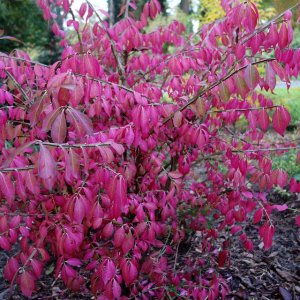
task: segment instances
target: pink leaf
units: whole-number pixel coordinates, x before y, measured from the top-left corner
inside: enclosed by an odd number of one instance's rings
[[[114,243],[115,247],[120,247],[122,244],[125,238],[125,231],[123,227],[123,226],[121,227],[117,230],[116,231],[114,235]]]
[[[87,201],[84,196],[81,195],[77,197],[76,198],[74,206],[74,221],[75,221],[79,224],[81,224],[86,214],[86,210],[85,203],[83,202]]]
[[[299,228],[300,226],[300,216],[296,216],[295,220],[296,222],[296,224]]]
[[[288,43],[289,43],[288,34],[288,30],[286,24],[287,23],[282,23],[279,33],[279,37],[278,42],[280,48],[282,49],[286,47],[287,47]]]
[[[26,185],[29,191],[35,195],[38,195],[40,192],[40,187],[36,180],[36,179],[32,171],[28,171],[25,177],[25,179]]]
[[[273,205],[272,208],[276,209],[281,212],[287,210],[288,208],[289,207],[285,204],[283,205]]]
[[[256,67],[252,65],[250,65],[245,69],[244,74],[245,76],[245,80],[250,90],[251,88],[251,90],[255,89],[255,88],[259,82],[259,73]]]
[[[9,175],[3,174],[1,171],[0,173],[0,188],[2,193],[8,202],[11,203],[14,201],[15,197],[15,188],[11,180]]]
[[[114,262],[111,260],[107,260],[107,261],[103,274],[103,281],[105,285],[115,276],[116,272],[116,268]]]
[[[34,290],[35,286],[35,280],[31,273],[30,273],[27,271],[23,271],[23,272],[20,276],[20,287],[23,295],[27,297],[31,297],[32,294]]]
[[[114,298],[116,299],[120,299],[121,293],[121,288],[119,284],[116,280],[113,280],[112,286],[113,294]]]
[[[38,168],[39,176],[44,179],[55,178],[56,174],[56,163],[50,151],[42,144],[40,144],[40,148],[38,164]]]
[[[66,263],[67,263],[72,266],[78,267],[81,266],[82,263],[81,263],[80,259],[76,258],[71,258],[67,260],[66,259]]]
[[[53,123],[59,114],[61,110],[61,108],[57,108],[47,115],[43,121],[42,130],[45,132],[49,131],[52,126]]]
[[[92,134],[93,132],[93,128],[91,119],[90,119],[83,113],[73,108],[69,107],[67,110],[67,114],[70,118],[70,121],[74,126],[79,134],[83,135],[86,134]]]
[[[228,101],[230,97],[230,93],[229,89],[225,83],[223,82],[221,82],[219,86],[219,95],[221,99],[223,102],[227,102]]]
[[[126,254],[133,248],[134,244],[134,239],[131,233],[128,233],[123,241],[122,246],[123,253]]]
[[[67,130],[66,124],[65,113],[62,111],[56,118],[53,123],[51,129],[51,136],[54,142],[57,143],[62,143],[65,141]]]
[[[258,117],[258,123],[261,128],[263,131],[267,131],[267,130],[269,126],[269,116],[266,110],[264,109],[263,109],[259,112]]]
[[[68,72],[64,72],[66,73],[62,73],[55,75],[49,80],[47,85],[48,89],[52,89],[60,87],[67,77],[68,76]]]
[[[266,68],[266,82],[271,90],[274,90],[276,86],[276,78],[275,73],[270,63],[267,63]]]
[[[272,245],[272,241],[274,234],[274,232],[275,230],[273,225],[269,225],[267,222],[266,224],[262,226],[259,230],[260,237],[262,238],[264,245],[264,249],[266,250],[270,249]]]
[[[0,236],[0,248],[1,248],[6,251],[10,251],[11,250],[11,246],[7,238],[3,236]]]
[[[174,126],[176,127],[180,127],[180,126],[182,122],[182,113],[181,111],[177,111],[174,116],[173,121]]]
[[[237,75],[235,78],[235,82],[237,90],[238,93],[244,98],[246,97],[249,92],[249,89],[246,83],[244,78],[241,75]]]
[[[286,108],[282,107],[277,107],[275,113],[274,113],[272,122],[274,130],[283,136],[286,129],[290,122],[291,118],[290,114],[289,113]]]
[[[253,224],[255,224],[261,221],[263,214],[263,209],[261,208],[259,209],[255,212],[255,213],[253,217]]]

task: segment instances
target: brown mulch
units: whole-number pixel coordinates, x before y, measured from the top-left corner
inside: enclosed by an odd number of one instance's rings
[[[246,231],[249,238],[253,241],[255,246],[254,251],[250,253],[244,250],[238,240],[234,244],[231,259],[231,266],[223,271],[222,274],[228,281],[232,291],[228,299],[266,299],[300,300],[300,230],[295,223],[294,213],[290,210],[284,212],[271,214],[275,225],[275,234],[272,248],[267,251],[262,250],[263,246],[258,237],[258,226],[254,225],[247,226]],[[286,203],[291,208],[300,210],[300,195],[286,195],[274,192],[269,196],[272,203]]]

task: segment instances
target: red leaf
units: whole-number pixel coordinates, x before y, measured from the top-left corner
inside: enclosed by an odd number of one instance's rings
[[[178,126],[179,128],[182,123],[182,113],[181,111],[177,111],[174,116],[173,121],[173,123],[176,128],[177,128]]]
[[[23,272],[20,276],[20,287],[23,295],[28,296],[26,297],[31,297],[32,294],[34,290],[35,286],[35,280],[31,273],[30,273],[27,271],[23,271]]]
[[[53,123],[59,114],[61,110],[61,108],[58,108],[54,110],[46,116],[43,122],[42,129],[44,132],[48,132],[52,126]]]
[[[57,143],[63,143],[65,140],[67,131],[65,114],[63,110],[56,118],[53,123],[51,129],[51,136],[54,142]]]
[[[107,260],[107,261],[103,274],[103,278],[102,278],[105,285],[115,276],[116,272],[116,268],[114,262],[111,260]]]
[[[259,209],[255,212],[255,213],[253,217],[253,224],[255,224],[261,221],[263,214],[263,209],[261,208]]]
[[[274,208],[281,212],[282,211],[284,211],[288,209],[288,207],[285,203],[284,205],[273,205],[272,208]]]
[[[131,233],[128,233],[123,241],[122,246],[123,253],[126,254],[133,248],[134,244],[134,239]]]
[[[266,250],[270,249],[272,245],[272,241],[274,234],[274,232],[275,230],[273,225],[269,225],[267,222],[266,224],[262,226],[259,230],[260,237],[262,238],[264,245],[264,249]]]
[[[70,93],[68,89],[63,87],[62,86],[59,90],[57,97],[58,102],[60,106],[66,106],[69,102],[70,97]]]
[[[36,259],[32,259],[31,261],[31,265],[34,273],[37,278],[39,278],[41,276],[43,269],[43,263],[39,261]]]
[[[238,74],[235,78],[235,82],[237,90],[237,92],[243,97],[241,98],[245,98],[249,92],[249,89],[243,77],[239,75]]]
[[[74,221],[78,223],[79,224],[81,224],[86,214],[86,210],[85,203],[83,202],[87,201],[84,196],[81,195],[77,197],[76,198],[74,206]]]
[[[32,171],[28,171],[25,177],[25,179],[26,185],[30,192],[34,194],[34,195],[38,195],[40,192],[40,187],[36,180],[36,179]]]
[[[10,175],[3,174],[1,171],[0,173],[0,188],[2,193],[8,202],[9,204],[10,202],[11,205],[15,198],[15,188],[9,176]]]
[[[44,107],[44,98],[43,96],[40,100],[35,102],[30,109],[28,115],[30,122],[31,126],[35,126],[40,120],[41,122],[40,116]]]
[[[44,145],[40,144],[40,148],[38,164],[38,168],[39,176],[44,179],[49,179],[53,178],[54,179],[56,175],[56,163],[51,153]]]
[[[125,231],[123,227],[123,226],[121,227],[117,230],[116,231],[114,235],[114,243],[115,247],[120,247],[122,244],[125,238]]]
[[[280,48],[282,49],[286,47],[287,47],[289,41],[288,40],[288,32],[287,28],[286,23],[282,23],[279,33],[279,37],[278,42]]]
[[[48,89],[52,89],[60,87],[65,80],[68,75],[68,72],[63,72],[65,73],[62,73],[55,75],[51,78],[49,80],[47,86]]]
[[[121,293],[121,288],[119,284],[116,280],[113,280],[112,286],[113,294],[114,298],[116,299],[120,299]]]
[[[258,117],[258,123],[261,128],[263,131],[267,131],[267,130],[269,126],[269,116],[266,110],[264,109],[263,109],[259,112]]]
[[[223,250],[222,252],[221,250],[218,256],[218,265],[220,268],[224,267],[225,264],[229,256],[229,254],[228,250]]]
[[[11,246],[7,238],[3,236],[0,236],[0,248],[1,248],[6,251],[10,251],[11,250]]]
[[[286,108],[282,107],[277,107],[275,113],[274,113],[272,122],[274,130],[283,136],[286,129],[290,122],[291,118],[290,114],[289,113]]]
[[[269,87],[272,91],[275,89],[276,85],[276,78],[275,73],[270,63],[267,63],[266,68],[266,82]]]
[[[71,258],[67,260],[66,259],[66,263],[67,263],[72,266],[78,267],[81,266],[82,263],[81,263],[80,259],[76,258]]]
[[[219,95],[221,99],[223,102],[227,102],[228,101],[230,97],[230,93],[229,89],[225,83],[223,82],[221,82],[219,86]]]
[[[24,152],[28,148],[32,145],[35,144],[35,141],[31,141],[29,142],[24,144],[16,149],[6,158],[1,167],[1,168],[5,168],[9,167],[10,163],[14,160],[15,157]]]
[[[245,70],[244,72],[245,80],[249,88],[249,89],[254,90],[257,85],[258,84],[260,79],[259,77],[259,73],[256,67],[252,65],[249,65]]]
[[[70,106],[67,110],[67,114],[70,118],[70,121],[74,126],[77,132],[81,135],[87,134],[91,134],[93,133],[93,129],[92,122],[85,114],[71,107]]]
[[[84,15],[87,9],[87,3],[82,3],[78,12],[81,18],[83,18]]]
[[[266,42],[267,44],[272,46],[275,47],[279,39],[279,36],[277,31],[277,27],[273,22],[272,25],[271,25],[268,33],[266,37]]]
[[[5,278],[9,281],[13,281],[12,280],[19,269],[19,265],[18,260],[14,257],[10,257],[12,258],[9,258],[7,263],[5,267],[3,272],[4,278]]]

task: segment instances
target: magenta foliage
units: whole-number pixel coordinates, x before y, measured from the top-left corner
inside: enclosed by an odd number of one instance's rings
[[[285,205],[272,205],[267,201],[265,192],[275,186],[286,187],[289,183],[286,171],[273,169],[269,155],[295,147],[292,143],[280,147],[263,143],[264,134],[271,126],[282,136],[291,120],[287,110],[272,103],[259,90],[273,91],[278,77],[289,87],[291,77],[297,77],[300,69],[300,49],[289,48],[293,38],[290,11],[260,27],[257,9],[252,2],[222,1],[227,17],[207,26],[186,40],[184,26],[177,21],[146,34],[144,29],[160,10],[158,0],[151,0],[146,4],[138,20],[126,13],[135,7],[133,1],[125,1],[131,7],[123,7],[124,18],[110,28],[89,3],[83,3],[78,13],[84,24],[72,19],[66,23],[78,32],[79,42],[72,46],[50,10],[50,3],[62,6],[66,14],[72,6],[69,0],[37,0],[46,19],[53,24],[52,28],[64,48],[61,61],[49,66],[33,62],[25,52],[17,50],[8,55],[1,53],[0,68],[1,137],[0,186],[2,200],[0,210],[0,247],[8,252],[19,241],[19,252],[9,258],[3,276],[13,284],[17,282],[24,296],[31,296],[51,256],[56,261],[55,278],[60,277],[70,290],[83,290],[88,277],[88,288],[100,299],[138,298],[145,299],[172,297],[191,299],[215,299],[228,294],[228,286],[217,270],[230,262],[230,242],[236,235],[249,252],[255,247],[244,231],[244,225],[250,222],[258,225],[258,232],[266,250],[271,247],[275,228],[270,215],[273,210],[282,211],[289,208]],[[245,133],[234,132],[234,124],[243,116],[250,126]],[[184,247],[192,238],[196,243],[197,252],[186,253]],[[299,192],[299,184],[294,178],[291,182],[291,190]],[[171,45],[176,49],[172,54],[164,50]],[[98,19],[93,25],[91,16]],[[260,73],[258,66],[266,70]]]

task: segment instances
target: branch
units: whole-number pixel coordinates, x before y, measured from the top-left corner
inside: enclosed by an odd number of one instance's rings
[[[291,150],[300,149],[300,146],[292,146],[294,147],[289,147],[273,148],[265,148],[257,149],[241,150],[234,150],[231,152],[236,153],[248,153],[263,152],[286,151]]]
[[[130,0],[126,0],[125,8],[125,12],[124,17],[127,18],[128,18],[129,8],[129,6]]]
[[[15,87],[19,90],[26,101],[27,105],[30,101],[27,95],[21,86],[16,80],[13,76],[9,71],[5,70],[5,72],[7,75],[12,81]]]
[[[7,55],[0,55],[0,58],[13,59],[13,60],[25,62],[33,64],[41,65],[41,66],[49,68],[49,66],[44,64],[37,61],[29,60],[22,58],[9,56]]]
[[[200,98],[208,92],[219,85],[220,84],[239,72],[247,68],[249,65],[246,65],[232,72],[227,73],[226,75],[202,91],[198,92],[193,98],[180,108],[178,109],[168,117],[164,120],[161,126],[165,124],[172,119],[177,112],[185,110],[187,107],[194,103]],[[275,58],[267,58],[256,62],[251,63],[250,65],[256,65],[259,64],[276,60]]]
[[[37,145],[41,145],[41,144],[45,146],[54,147],[71,148],[85,148],[102,147],[109,146],[112,144],[106,143],[97,143],[85,144],[87,143],[79,144],[66,144],[52,143],[48,142],[36,141],[35,144]]]
[[[77,36],[80,46],[80,50],[82,54],[84,51],[82,40],[80,35],[78,31],[76,30],[75,29]],[[72,9],[70,7],[69,11],[72,17],[73,21],[77,20],[75,18],[75,16]]]
[[[35,166],[33,165],[29,166],[23,167],[9,168],[0,169],[1,174],[2,173],[6,173],[15,171],[19,172],[17,171],[26,171],[35,169]]]
[[[267,109],[271,109],[279,107],[282,107],[278,105],[272,105],[274,106],[263,107],[259,107],[239,109],[232,109],[218,110],[214,110],[208,111],[209,115],[211,113],[216,113],[229,112],[234,111],[238,112],[251,111]]]

